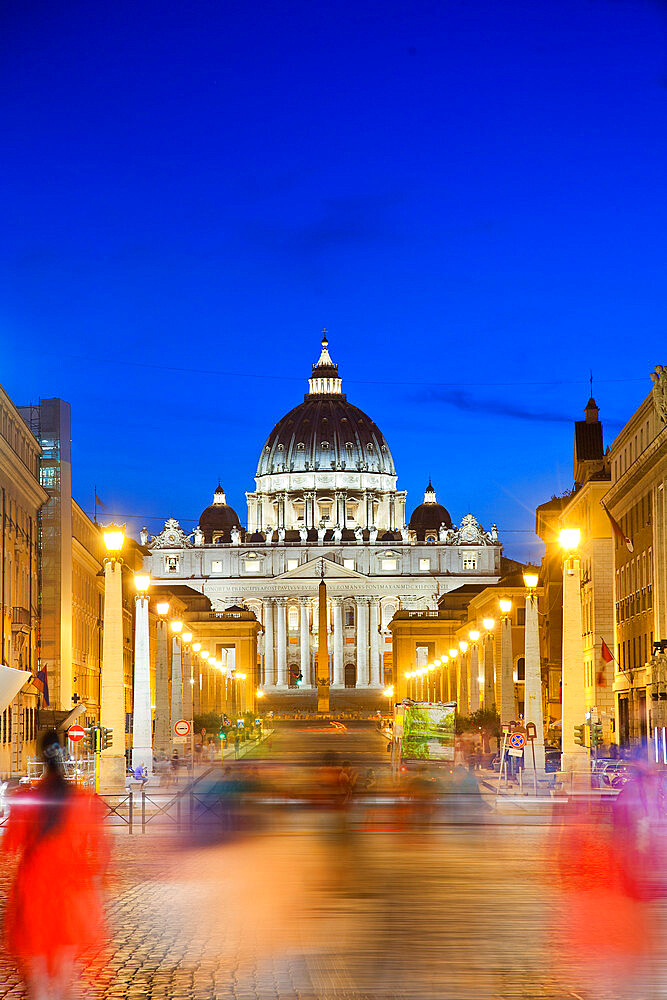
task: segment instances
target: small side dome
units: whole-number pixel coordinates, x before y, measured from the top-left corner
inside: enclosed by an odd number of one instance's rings
[[[212,505],[206,508],[202,513],[199,520],[199,525],[204,537],[205,544],[212,544],[216,542],[231,542],[231,529],[241,527],[239,518],[235,510],[226,503],[226,496],[219,482],[215,491]]]
[[[447,529],[452,528],[451,518],[446,508],[437,502],[436,493],[429,479],[422,504],[415,508],[409,521],[409,529],[414,532],[418,541],[425,541],[427,534],[437,534],[443,523]]]

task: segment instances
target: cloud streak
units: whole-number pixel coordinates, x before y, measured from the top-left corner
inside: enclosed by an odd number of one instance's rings
[[[411,400],[415,403],[444,405],[461,412],[476,413],[486,418],[490,416],[499,416],[522,421],[550,423],[571,423],[573,419],[572,414],[527,406],[513,400],[489,399],[486,395],[482,398],[457,389],[444,389],[432,388],[411,395]]]

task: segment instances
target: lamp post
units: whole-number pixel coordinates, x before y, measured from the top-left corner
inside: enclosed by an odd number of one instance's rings
[[[560,543],[563,550],[563,623],[562,646],[562,755],[561,768],[563,772],[590,773],[590,759],[588,747],[578,745],[574,727],[585,724],[585,683],[583,661],[582,626],[580,583],[580,560],[577,551],[582,533],[578,528],[563,528],[560,533]]]
[[[484,672],[483,705],[485,710],[490,711],[496,709],[494,656],[493,643],[495,623],[494,619],[490,617],[483,618],[483,626],[485,631],[483,644],[484,654]]]
[[[194,731],[193,727],[194,715],[194,690],[193,659],[191,649],[193,634],[190,630],[181,632],[182,650],[183,694],[183,718],[190,723],[190,744],[191,766],[194,775]]]
[[[479,659],[477,643],[481,633],[475,629],[469,630],[470,646],[470,710],[472,715],[480,709],[480,689],[479,666]]]
[[[104,621],[100,713],[100,726],[112,730],[112,745],[100,753],[99,789],[104,794],[121,794],[125,791],[126,775],[125,740],[126,716],[123,651],[122,594],[122,558],[120,554],[124,542],[125,526],[112,524],[103,529],[104,540],[108,555],[104,561],[105,592],[104,597]]]
[[[440,660],[440,700],[444,702],[449,700],[448,673],[449,655],[441,655]],[[445,690],[445,684],[447,684],[447,690]]]
[[[527,591],[525,609],[524,648],[525,668],[524,699],[524,723],[533,723],[536,730],[536,736],[532,743],[534,758],[536,778],[544,778],[545,759],[543,710],[537,598],[536,591],[538,583],[538,575],[536,570],[528,569],[522,574]]]
[[[148,591],[151,583],[150,575],[143,573],[134,573],[134,580],[137,593],[135,597],[135,645],[132,728],[132,769],[144,766],[149,777],[153,773],[153,754],[149,644],[149,621],[148,614],[149,606]]]
[[[512,664],[512,626],[511,617],[512,601],[508,598],[502,598],[498,601],[501,612],[501,660],[500,683],[500,713],[501,723],[507,723],[514,720],[515,712],[514,686]]]

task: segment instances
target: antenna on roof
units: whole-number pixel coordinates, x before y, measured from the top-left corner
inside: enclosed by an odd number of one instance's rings
[[[593,377],[592,368],[590,371],[590,397],[593,398]]]

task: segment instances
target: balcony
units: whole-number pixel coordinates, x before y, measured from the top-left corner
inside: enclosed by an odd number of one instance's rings
[[[12,612],[12,632],[26,632],[30,630],[31,620],[31,615],[29,609],[21,607],[13,607]]]

